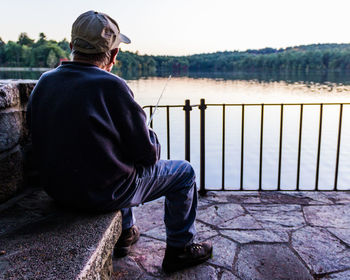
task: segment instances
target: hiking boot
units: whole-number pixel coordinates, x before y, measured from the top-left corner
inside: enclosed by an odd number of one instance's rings
[[[211,258],[212,254],[212,245],[207,242],[203,242],[198,244],[194,243],[184,248],[179,248],[175,247],[167,246],[165,253],[164,259],[163,260],[162,267],[165,273],[170,273],[200,264]]]
[[[114,256],[118,258],[124,257],[125,256],[129,253],[131,246],[132,245],[136,243],[139,239],[140,235],[140,233],[136,225],[134,225],[130,228],[122,231],[121,235],[118,240],[114,248]]]

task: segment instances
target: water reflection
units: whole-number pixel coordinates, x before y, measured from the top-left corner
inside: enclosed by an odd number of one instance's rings
[[[44,72],[36,71],[0,71],[0,80],[19,79],[26,79],[35,80],[39,79],[41,75]]]
[[[295,103],[350,102],[349,85],[344,84],[333,87],[322,84],[289,83],[285,81],[261,82],[254,80],[226,80],[203,78],[174,77],[170,82],[162,100],[160,104],[184,104],[184,99],[190,99],[191,104],[199,104],[200,98],[205,98],[207,103],[259,104],[264,103]],[[281,166],[281,186],[285,189],[295,189],[297,180],[298,148],[299,139],[300,105],[286,105],[284,109],[283,116],[284,120],[283,124]],[[276,189],[278,178],[279,148],[280,140],[280,120],[281,110],[279,105],[265,105],[262,171],[262,188],[267,189]],[[315,185],[317,151],[318,145],[320,106],[306,105],[304,109],[300,158],[301,162],[300,184],[301,189],[308,190],[313,189]],[[324,105],[319,178],[319,189],[332,189],[334,183],[337,136],[339,120],[339,105]],[[257,189],[259,182],[259,167],[261,106],[247,106],[245,110],[244,153],[244,175],[243,180],[245,189]],[[209,107],[206,111],[206,185],[211,188],[221,188],[222,175],[221,171],[222,163],[222,107]],[[229,189],[240,189],[241,136],[242,110],[240,106],[226,108],[225,169],[225,186]],[[166,77],[146,78],[128,81],[135,94],[136,99],[143,105],[155,104],[166,81]],[[342,129],[341,154],[339,164],[339,178],[338,185],[339,189],[347,189],[350,185],[350,147],[347,143],[350,138],[350,122],[345,120],[345,116],[349,116],[350,109],[347,104],[344,108],[344,119]],[[184,159],[184,113],[182,108],[171,110],[170,119],[170,153],[172,159]],[[199,113],[198,108],[193,108],[191,115],[191,162],[199,174]],[[165,110],[160,108],[154,119],[154,127],[159,135],[163,148],[162,158],[167,158]]]
[[[286,72],[233,72],[227,73],[215,72],[213,73],[190,73],[186,76],[194,78],[211,78],[225,80],[254,80],[260,82],[266,83],[273,82],[279,82],[283,81],[287,83],[319,84],[350,85],[350,72]]]
[[[244,72],[241,71],[237,72],[180,72],[176,73],[162,72],[123,71],[117,70],[113,70],[113,73],[118,75],[126,80],[135,80],[156,77],[168,77],[170,74],[174,77],[187,77],[197,79],[207,78],[217,80],[238,80],[255,81],[263,83],[277,82],[296,83],[309,84],[313,85],[315,84],[331,86],[335,86],[350,85],[350,71],[330,71],[332,72],[324,71],[313,71],[305,72],[301,71],[291,72],[270,72],[266,71],[264,72],[260,71]],[[37,79],[41,76],[42,72],[38,71],[0,71],[0,79]]]
[[[262,82],[254,80],[221,80],[210,78],[173,77],[169,83],[160,104],[183,104],[185,99],[190,99],[192,104],[198,104],[201,98],[205,98],[208,103],[271,103],[334,102],[350,102],[350,85],[341,84],[337,85],[331,84],[323,84],[287,83],[286,81]],[[156,103],[165,84],[167,79],[166,77],[148,77],[135,80],[129,80],[128,83],[132,89],[138,102],[143,105],[151,105]]]

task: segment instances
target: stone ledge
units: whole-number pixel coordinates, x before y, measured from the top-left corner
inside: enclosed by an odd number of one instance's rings
[[[25,180],[29,177],[24,172],[24,167],[28,166],[24,161],[26,157],[22,157],[25,153],[24,147],[29,143],[29,136],[25,124],[25,112],[28,99],[36,83],[34,80],[26,80],[6,81],[0,80],[0,204],[14,196],[22,187]]]
[[[109,279],[112,272],[112,255],[113,247],[120,235],[121,229],[121,215],[120,211],[112,213],[99,215],[76,213],[66,211],[58,208],[48,196],[42,191],[33,191],[19,200],[15,200],[4,209],[0,209],[0,279]]]
[[[13,80],[7,81],[0,80],[0,109],[10,108],[19,105],[23,107],[27,105],[28,98],[36,83],[36,81],[32,80],[21,80],[11,81]]]
[[[4,202],[16,194],[23,184],[23,178],[24,180],[23,171],[23,156],[21,151],[20,146],[16,146],[15,148],[9,151],[4,153],[0,153],[0,203]]]
[[[2,113],[0,111],[0,125],[1,129],[0,134],[0,153],[1,153],[12,148],[18,144],[20,140],[20,138],[23,134],[23,116],[22,112],[18,112]]]

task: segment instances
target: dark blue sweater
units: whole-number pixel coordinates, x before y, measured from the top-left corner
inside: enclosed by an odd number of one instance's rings
[[[134,191],[133,186],[137,167],[154,165],[159,158],[160,148],[156,135],[146,126],[146,116],[143,110],[134,100],[132,92],[122,79],[93,65],[74,62],[67,62],[54,70],[44,73],[31,94],[27,110],[27,120],[32,136],[33,151],[39,170],[41,182],[47,193],[60,202],[83,208],[92,208],[101,209],[107,207],[116,200],[132,196]]]

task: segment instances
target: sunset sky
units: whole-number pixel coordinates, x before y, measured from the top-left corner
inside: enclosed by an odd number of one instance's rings
[[[0,30],[0,37],[6,42],[10,40],[17,40],[19,33],[26,31],[31,38],[37,39],[40,32],[44,32],[48,39],[62,40],[64,38],[70,39],[70,33],[71,25],[78,15],[88,10],[95,10],[106,13],[117,20],[122,32],[132,39],[132,44],[122,46],[123,50],[137,51],[141,54],[183,55],[216,51],[256,49],[267,47],[277,48],[304,44],[319,43],[350,43],[350,0],[344,0],[234,0],[179,0],[175,1],[167,0],[68,0],[53,1],[47,0],[0,0],[1,5]]]

